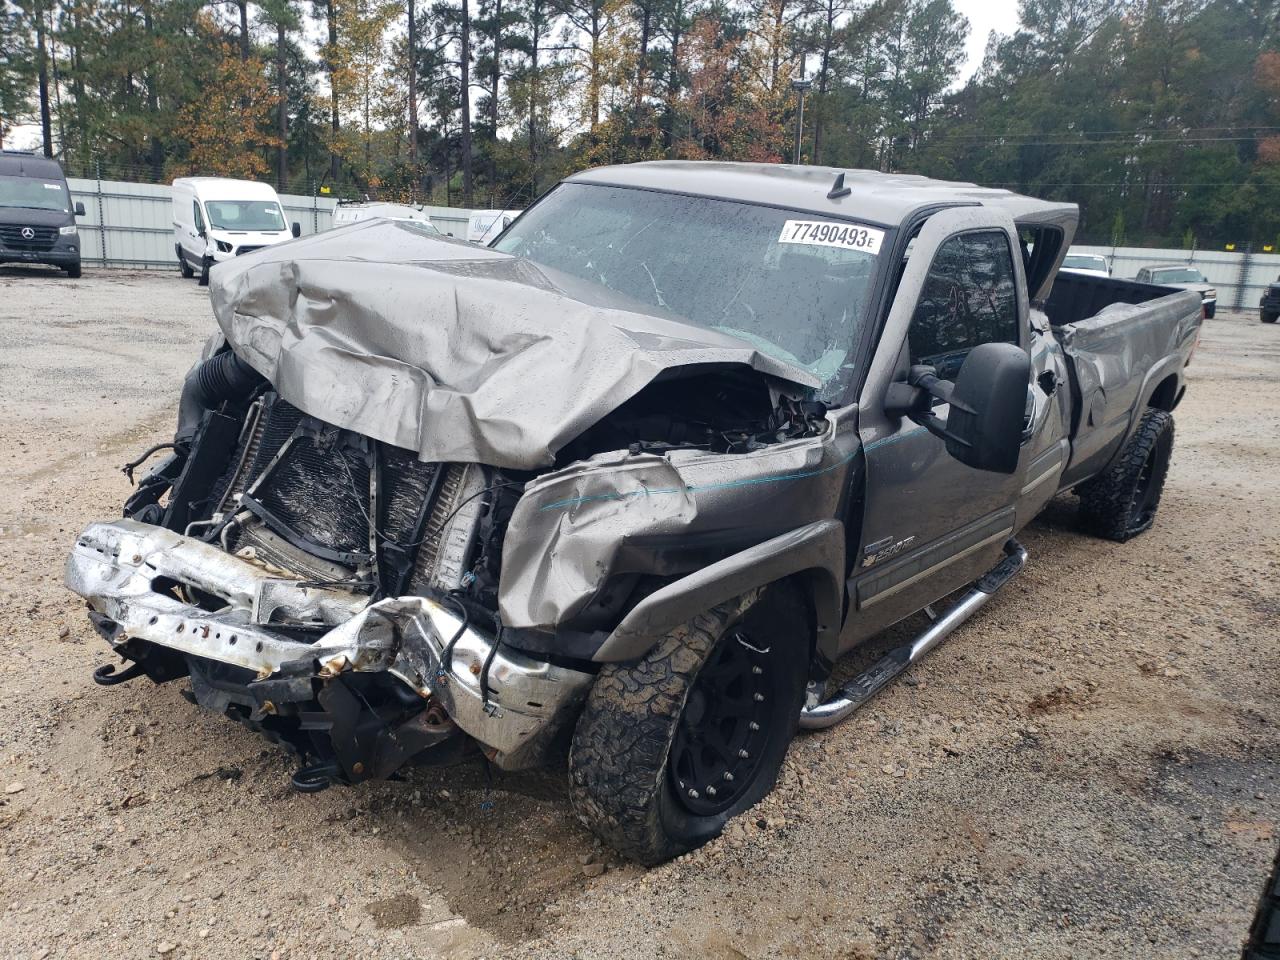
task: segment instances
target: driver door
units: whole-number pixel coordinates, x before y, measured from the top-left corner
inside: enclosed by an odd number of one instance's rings
[[[945,379],[954,379],[970,349],[984,342],[1010,342],[1030,351],[1029,304],[1017,231],[1009,213],[991,208],[969,207],[943,210],[927,220],[911,247],[860,402],[859,432],[866,457],[866,489],[861,541],[848,584],[851,612],[842,645],[849,646],[967,584],[994,565],[1016,526],[1016,511],[1039,430],[1029,383],[1027,427],[1017,468],[1012,475],[984,471],[964,465],[947,453],[943,441],[909,418],[884,413],[885,394],[891,381],[904,381],[910,364],[929,364]],[[945,422],[948,405],[938,403],[933,412]]]

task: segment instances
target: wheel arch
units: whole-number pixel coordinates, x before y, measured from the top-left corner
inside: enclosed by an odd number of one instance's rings
[[[599,662],[622,662],[643,656],[670,630],[703,611],[755,589],[786,581],[796,587],[808,606],[810,655],[829,664],[834,661],[843,612],[843,577],[845,550],[844,524],[836,519],[815,522],[750,547],[664,586],[638,603],[610,634],[593,658]]]

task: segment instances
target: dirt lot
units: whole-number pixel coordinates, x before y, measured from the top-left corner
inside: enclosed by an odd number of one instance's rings
[[[289,760],[262,740],[185,702],[177,684],[95,687],[89,674],[109,657],[60,579],[63,553],[86,520],[117,514],[128,489],[118,465],[170,433],[180,377],[213,327],[204,291],[176,277],[88,272],[79,282],[7,268],[0,273],[0,650],[5,671],[0,750],[0,958],[268,957],[915,958],[1235,957],[1276,843],[1280,741],[1276,726],[1280,551],[1276,480],[1280,457],[1280,329],[1228,314],[1208,323],[1178,420],[1175,461],[1155,530],[1123,547],[1074,533],[1070,498],[1055,502],[1023,537],[1032,559],[1026,573],[933,656],[846,725],[795,742],[778,791],[708,848],[650,872],[611,860],[570,814],[561,770],[489,779],[478,766],[412,772],[405,781],[303,796],[288,790]]]

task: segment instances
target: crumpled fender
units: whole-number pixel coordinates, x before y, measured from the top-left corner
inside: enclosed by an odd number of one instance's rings
[[[823,593],[836,599],[823,601],[823,626],[838,631],[844,559],[843,524],[834,520],[858,446],[846,452],[832,442],[832,430],[822,436],[786,442],[746,454],[715,454],[687,449],[658,454],[607,453],[533,480],[516,506],[504,542],[499,612],[508,627],[551,630],[571,622],[615,575],[637,573],[676,578],[709,606],[719,602],[720,585],[741,591],[805,569],[822,570]],[[681,592],[666,587],[635,609],[598,659],[629,659],[668,617],[657,612]],[[735,554],[741,563],[758,564],[762,579],[728,576],[724,562]],[[775,553],[792,555],[792,561],[770,560]]]

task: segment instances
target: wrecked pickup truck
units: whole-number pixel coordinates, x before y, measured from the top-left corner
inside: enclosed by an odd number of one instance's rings
[[[172,449],[126,502],[123,519],[93,523],[76,539],[65,577],[126,667],[100,666],[98,682],[186,680],[189,700],[256,728],[301,756],[294,785],[303,791],[391,776],[406,764],[446,763],[475,750],[506,771],[543,763],[567,747],[572,800],[580,818],[626,856],[653,863],[701,844],[770,790],[796,728],[825,728],[850,714],[982,606],[1026,561],[1015,535],[1059,491],[1075,490],[1087,529],[1123,541],[1152,524],[1171,455],[1175,409],[1203,314],[1197,294],[1096,277],[1054,276],[1074,234],[1078,208],[966,184],[810,167],[660,162],[585,171],[554,187],[487,249],[439,237],[409,222],[371,221],[263,250],[213,269],[211,296],[220,331],[185,381]],[[836,690],[827,690],[836,660],[872,635],[923,610],[921,634]]]

